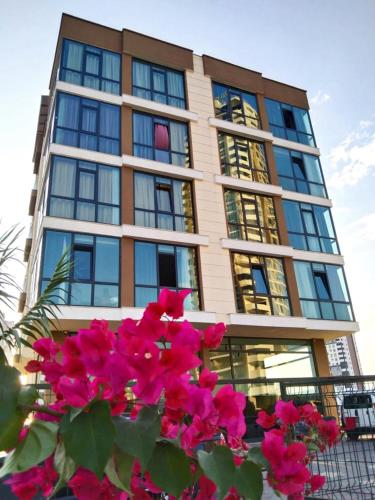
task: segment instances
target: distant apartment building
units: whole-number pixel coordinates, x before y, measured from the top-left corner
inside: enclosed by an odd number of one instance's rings
[[[361,375],[361,369],[356,346],[354,336],[350,336],[346,337],[340,337],[336,339],[329,340],[326,344],[330,370],[332,376],[346,376]]]
[[[227,325],[227,334],[220,349],[201,353],[203,363],[249,395],[258,407],[278,396],[280,378],[329,375],[329,368],[325,342],[357,331],[338,242],[331,214],[329,199],[310,118],[306,91],[266,78],[260,73],[206,55],[198,56],[190,50],[125,29],[121,31],[63,14],[52,70],[49,95],[42,96],[34,156],[35,185],[30,199],[31,231],[25,247],[25,259],[28,263],[26,284],[19,308],[29,307],[50,279],[57,261],[65,249],[69,250],[75,266],[61,296],[60,325],[65,332],[74,332],[94,318],[106,318],[114,329],[124,317],[140,318],[145,304],[156,299],[161,288],[193,290],[186,302],[186,318],[201,328],[223,320]]]

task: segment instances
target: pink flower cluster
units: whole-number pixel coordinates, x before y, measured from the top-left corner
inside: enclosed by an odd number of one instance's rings
[[[140,320],[125,319],[116,332],[111,331],[107,322],[94,320],[88,329],[81,329],[75,336],[67,337],[61,345],[46,337],[37,341],[32,345],[39,358],[29,362],[26,368],[31,373],[42,372],[57,398],[49,407],[62,416],[70,407],[84,408],[94,400],[104,400],[109,403],[113,417],[122,414],[129,405],[126,394],[130,384],[136,403],[131,412],[132,419],[144,405],[157,405],[163,397],[161,436],[168,439],[178,438],[182,448],[190,460],[192,469],[197,468],[196,451],[198,446],[220,434],[226,438],[220,445],[246,450],[247,444],[241,441],[246,429],[244,418],[245,396],[234,391],[229,384],[214,392],[219,376],[205,368],[201,370],[197,381],[193,382],[191,372],[201,366],[200,352],[204,349],[214,349],[220,345],[225,331],[225,325],[221,323],[209,327],[202,331],[196,329],[187,321],[179,321],[183,313],[183,302],[189,291],[178,292],[163,290],[157,302],[149,304]],[[290,432],[294,424],[303,421],[321,433],[320,447],[333,443],[336,438],[336,431],[330,422],[325,422],[310,404],[297,409],[292,403],[277,402],[274,416],[260,411],[257,422],[266,429],[273,429],[265,434],[262,450],[270,465],[268,479],[272,487],[281,492],[300,499],[307,483],[309,491],[319,488],[323,479],[318,476],[311,476],[307,468],[309,457],[306,445],[301,442],[290,442]],[[44,465],[13,475],[8,482],[20,500],[30,500],[39,492],[46,496],[50,495],[58,478],[51,455]],[[101,481],[89,470],[79,468],[68,483],[79,500],[94,500],[109,499],[126,500],[128,496],[113,485],[106,475]],[[152,498],[148,493],[161,493],[146,470],[142,472],[139,462],[134,461],[130,486],[133,498],[140,500]],[[199,480],[198,500],[216,499],[216,485],[203,474]],[[35,418],[60,421],[60,417],[41,412],[36,413]],[[234,500],[240,498],[235,488],[231,488],[225,500]],[[185,500],[192,499],[192,489],[187,489],[181,497]],[[240,466],[243,458],[235,457],[235,466]]]
[[[270,464],[267,478],[270,485],[276,490],[294,500],[303,500],[304,494],[316,491],[324,485],[325,478],[319,475],[312,475],[307,465],[313,458],[314,454],[309,452],[308,446],[311,442],[322,451],[328,446],[332,446],[337,440],[339,435],[339,428],[335,420],[325,420],[312,404],[305,404],[297,408],[293,402],[278,401],[275,406],[275,411],[271,416],[264,411],[258,413],[257,423],[265,429],[271,429],[265,435],[261,447],[263,454]],[[295,424],[303,425],[304,433],[299,432]]]

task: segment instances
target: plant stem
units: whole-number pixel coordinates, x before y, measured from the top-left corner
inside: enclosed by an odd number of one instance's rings
[[[30,412],[39,412],[51,415],[51,416],[60,417],[62,416],[62,413],[56,411],[44,405],[18,405],[22,408],[20,409],[26,410]]]

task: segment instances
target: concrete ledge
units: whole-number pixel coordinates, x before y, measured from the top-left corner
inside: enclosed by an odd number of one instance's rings
[[[288,246],[254,242],[250,241],[241,240],[226,238],[221,239],[221,244],[222,248],[224,248],[236,251],[257,254],[273,256],[280,257],[293,257],[293,248]]]
[[[208,121],[209,125],[225,132],[233,134],[242,136],[248,138],[255,139],[259,141],[273,141],[273,136],[270,132],[255,128],[242,125],[236,124],[232,122],[216,118],[210,117],[209,116]]]
[[[155,228],[137,226],[133,225],[122,225],[122,235],[136,239],[152,241],[166,242],[172,244],[182,244],[190,246],[208,246],[209,242],[209,238],[200,234],[180,232],[167,230],[163,230]]]
[[[198,121],[198,114],[185,109],[180,108],[160,103],[150,100],[145,99],[135,96],[127,94],[122,94],[122,103],[134,109],[159,115],[174,119],[182,120],[187,121]]]
[[[122,160],[121,156],[112,155],[100,152],[78,148],[74,147],[51,143],[49,150],[49,154],[54,154],[88,161],[120,167],[122,166]]]
[[[320,155],[320,152],[319,148],[288,140],[272,136],[273,138],[273,145],[278,146],[310,154],[318,156]]]
[[[79,233],[86,233],[96,235],[100,235],[120,238],[122,235],[122,231],[121,226],[101,223],[84,221],[72,219],[63,218],[48,216],[44,216],[42,223],[43,228],[53,229]]]
[[[152,160],[137,157],[130,155],[122,155],[122,161],[124,165],[139,170],[180,178],[187,179],[203,180],[203,172],[199,170],[188,168],[182,167]]]
[[[281,187],[275,185],[249,181],[228,176],[222,175],[215,175],[215,182],[222,185],[226,187],[235,188],[239,190],[244,191],[271,195],[276,196],[281,196],[283,191]]]
[[[328,207],[332,207],[332,200],[328,198],[321,197],[302,193],[291,191],[289,191],[282,189],[282,198],[284,199],[306,203],[309,203]]]
[[[121,96],[109,93],[86,87],[81,86],[58,80],[56,83],[56,91],[60,91],[92,99],[98,100],[104,102],[121,106],[122,100]]]

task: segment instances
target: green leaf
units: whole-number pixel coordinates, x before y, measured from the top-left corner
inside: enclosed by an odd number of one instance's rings
[[[123,451],[139,459],[144,470],[146,468],[156,445],[156,439],[159,437],[161,428],[161,419],[156,407],[143,407],[137,416],[136,422],[120,417],[114,419],[116,430],[116,436],[115,441],[118,447]]]
[[[198,451],[198,460],[200,465],[203,470],[205,475],[215,483],[218,489],[217,494],[218,500],[221,500],[227,493],[229,488],[234,486],[236,469],[234,464],[232,451],[224,446],[215,446],[212,452],[208,453],[202,450]]]
[[[76,471],[76,466],[73,460],[68,456],[66,454],[64,446],[61,441],[57,446],[54,456],[54,466],[55,470],[59,473],[59,477],[58,481],[55,486],[53,491],[51,497],[56,493],[63,487],[64,487]]]
[[[134,457],[130,455],[123,452],[116,447],[116,449],[113,457],[110,458],[105,469],[105,472],[112,484],[123,491],[130,493],[130,484],[132,469],[134,461]]]
[[[267,469],[267,471],[269,467],[269,463],[268,461],[264,456],[262,452],[260,447],[251,447],[248,453],[248,459],[258,465]]]
[[[183,450],[168,442],[158,442],[154,450],[150,461],[147,468],[151,475],[151,478],[154,483],[168,493],[178,498],[182,492],[191,483],[191,472],[188,458]]]
[[[81,414],[84,408],[82,408],[70,407],[69,412],[70,418],[70,422],[71,422],[80,414]]]
[[[39,396],[37,389],[32,385],[28,385],[30,386],[21,387],[20,391],[18,395],[17,404],[22,406],[23,405],[28,406],[33,405],[38,398]]]
[[[112,451],[115,429],[111,417],[109,404],[105,401],[100,401],[95,403],[87,410],[81,413],[71,421],[71,417],[69,413],[64,416],[61,423],[61,433],[67,456],[71,457],[77,465],[87,468],[96,474],[99,479],[103,477],[104,470]]]
[[[234,485],[238,491],[240,495],[245,498],[251,500],[260,500],[262,496],[263,490],[263,478],[260,466],[250,461],[247,460],[242,463],[240,467],[236,469],[235,481]]]
[[[6,459],[3,466],[0,470],[0,478],[5,476],[6,474],[24,471],[42,462],[52,454],[56,446],[57,432],[58,428],[57,424],[50,422],[38,420],[34,420],[30,427],[26,437]]]
[[[21,431],[25,417],[21,411],[17,408],[17,401],[21,386],[19,377],[20,373],[15,368],[8,366],[0,365],[0,451],[7,450],[14,448],[17,445],[19,432]]]

